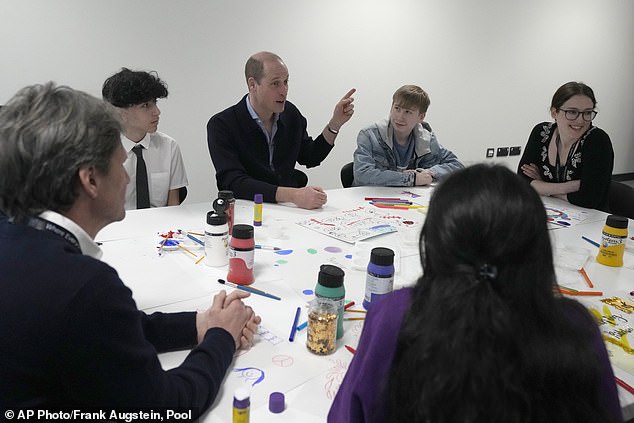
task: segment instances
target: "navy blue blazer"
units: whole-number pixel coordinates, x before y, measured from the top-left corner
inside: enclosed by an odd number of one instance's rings
[[[296,187],[296,181],[293,172],[296,163],[311,168],[319,165],[331,151],[332,147],[321,134],[314,140],[307,135],[307,121],[290,101],[286,101],[284,110],[279,116],[278,127],[274,140],[273,170],[269,163],[269,151],[266,136],[247,110],[246,94],[239,103],[213,116],[207,123],[208,146],[212,161],[216,170],[217,185],[219,190],[232,190],[236,198],[252,200],[255,194],[260,193],[266,202],[275,202],[277,186]]]

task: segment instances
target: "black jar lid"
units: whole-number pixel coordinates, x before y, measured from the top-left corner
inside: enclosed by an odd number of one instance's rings
[[[229,200],[233,200],[234,198],[234,196],[233,191],[229,190],[222,190],[218,192],[218,198],[220,199]]]
[[[609,215],[606,221],[606,225],[612,227],[619,229],[624,229],[628,228],[628,218],[622,216],[614,215]]]
[[[253,226],[245,224],[235,224],[232,229],[232,237],[239,239],[250,239],[254,237],[254,230]]]
[[[214,211],[209,211],[207,214],[206,220],[207,224],[214,226],[226,224],[227,222],[227,218],[225,213],[217,213]]]
[[[320,266],[320,270],[318,276],[318,283],[324,287],[333,288],[337,288],[342,286],[345,273],[342,269],[338,267],[333,265],[324,264]]]
[[[376,265],[385,266],[391,266],[394,262],[394,251],[388,248],[382,247],[376,247],[371,250],[370,261]]]
[[[212,205],[214,210],[218,213],[223,213],[226,211],[228,204],[226,200],[221,198],[216,198],[218,199],[214,200]]]

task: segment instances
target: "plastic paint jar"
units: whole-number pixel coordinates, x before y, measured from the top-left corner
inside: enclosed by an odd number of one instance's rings
[[[226,215],[223,213],[218,214],[214,211],[207,212],[205,231],[205,264],[212,267],[218,267],[228,265],[228,228]]]
[[[250,398],[249,391],[244,388],[238,388],[234,391],[233,410],[233,414],[232,423],[249,423],[250,415]]]
[[[393,290],[394,274],[395,270],[394,265],[394,251],[388,248],[382,247],[376,247],[371,250],[370,259],[367,269],[365,297],[364,295],[363,307],[368,310],[370,305],[380,300],[383,296],[392,292]]]
[[[307,341],[306,346],[309,351],[318,355],[327,355],[333,353],[336,349],[336,343],[337,325],[338,317],[337,308],[334,302],[325,298],[315,298],[309,305],[308,318]]]
[[[254,265],[254,250],[255,246],[254,237],[254,230],[253,226],[244,224],[235,224],[233,228],[231,239],[229,243],[229,249],[228,253],[229,259],[229,268],[227,278],[228,281],[242,285],[247,285],[253,283],[254,279],[253,269]]]
[[[597,256],[597,261],[603,265],[618,267],[623,266],[623,259],[625,247],[625,243],[627,238],[628,218],[615,215],[609,215],[606,220],[606,223],[603,229],[599,252]]]
[[[332,265],[325,264],[320,266],[320,270],[318,276],[318,281],[315,290],[315,296],[318,298],[325,298],[333,301],[336,307],[338,316],[337,321],[337,334],[336,338],[339,339],[343,336],[344,332],[343,327],[344,300],[345,296],[344,279],[344,271],[339,267]]]
[[[222,212],[227,215],[227,222],[230,235],[233,229],[235,213],[235,199],[232,190],[222,190],[218,192],[218,199],[213,202],[213,207],[218,213]]]

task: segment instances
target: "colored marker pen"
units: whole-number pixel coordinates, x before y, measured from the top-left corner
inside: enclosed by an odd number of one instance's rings
[[[301,307],[297,307],[292,326],[290,333],[289,340],[291,342],[293,342],[297,331],[298,329],[298,323],[299,317],[301,313]]]
[[[261,194],[255,194],[254,199],[254,218],[253,225],[256,226],[262,226],[262,211],[263,195]]]

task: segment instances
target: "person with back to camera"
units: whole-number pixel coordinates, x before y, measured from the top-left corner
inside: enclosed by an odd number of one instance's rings
[[[313,140],[307,133],[307,122],[296,106],[287,100],[289,72],[287,66],[278,55],[270,52],[259,52],[249,58],[245,66],[245,77],[249,93],[238,103],[213,116],[207,123],[208,147],[216,173],[218,190],[231,190],[237,198],[253,200],[255,194],[263,194],[264,202],[291,202],[300,208],[313,209],[322,207],[327,202],[327,195],[320,186],[307,186],[307,176],[294,168],[296,163],[309,167],[319,166],[333,148],[338,132],[354,113],[354,88],[347,92],[336,104],[331,118],[319,136]]]
[[[104,82],[102,89],[103,98],[116,107],[120,114],[123,126],[121,141],[127,154],[127,159],[124,165],[131,179],[126,191],[126,210],[155,207],[180,205],[180,190],[188,185],[187,176],[179,146],[174,139],[157,130],[160,116],[157,100],[168,96],[167,86],[155,72],[135,71],[125,68],[110,77]],[[137,179],[137,170],[144,161],[147,185]],[[143,162],[139,162],[141,157]]]
[[[424,121],[430,102],[429,95],[421,88],[414,85],[406,85],[399,88],[394,94],[389,119],[384,119],[361,130],[357,139],[357,148],[354,154],[354,180],[353,185],[408,186],[428,185],[463,167],[455,155],[440,145],[429,124]]]
[[[555,122],[544,122],[535,126],[530,135],[518,167],[518,172],[540,195],[553,196],[582,207],[606,210],[608,203],[608,195],[613,168],[614,156],[612,144],[607,133],[591,124],[597,113],[595,109],[597,103],[593,90],[582,82],[568,82],[560,87],[555,93],[552,99],[550,113]]]
[[[621,422],[622,418],[613,372],[600,332],[589,312],[579,303],[555,293],[557,286],[544,207],[537,193],[506,167],[479,164],[454,173],[441,182],[433,193],[420,238],[420,253],[423,273],[415,286],[394,291],[369,309],[357,350],[327,416],[330,423],[347,422],[515,422],[538,423]]]
[[[127,156],[120,139],[121,126],[115,110],[105,102],[73,89],[49,83],[22,88],[0,111],[0,202],[0,311],[0,364],[0,414],[21,409],[57,411],[72,410],[136,411],[153,409],[158,412],[167,410],[191,411],[193,419],[209,408],[217,394],[236,349],[250,345],[260,320],[242,301],[246,293],[236,291],[228,295],[223,291],[216,295],[210,308],[200,312],[146,314],[138,310],[129,288],[125,286],[113,268],[99,260],[103,252],[92,239],[105,225],[125,218],[125,193],[129,178],[123,166]],[[156,352],[193,347],[181,366],[164,372]]]

